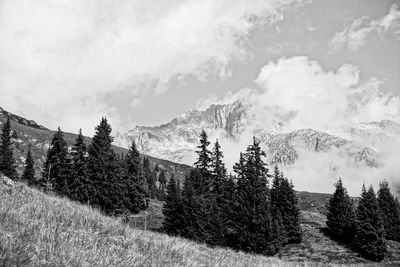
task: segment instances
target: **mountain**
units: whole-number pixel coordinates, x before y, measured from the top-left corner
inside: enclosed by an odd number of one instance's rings
[[[246,121],[247,115],[244,105],[238,101],[228,105],[212,105],[204,111],[192,110],[173,120],[168,123],[153,127],[137,126],[133,129],[129,131],[126,135],[118,136],[120,142],[125,144],[134,140],[143,153],[178,162],[192,163],[184,159],[192,156],[194,149],[197,144],[199,134],[203,128],[208,132],[215,131],[221,131],[227,137],[234,138],[240,134]]]
[[[376,144],[400,137],[400,124],[387,120],[375,122],[361,123],[344,126],[338,129],[332,129],[328,131],[321,131],[313,129],[301,129],[290,131],[285,131],[285,122],[278,122],[274,125],[268,125],[260,126],[253,123],[254,118],[257,114],[250,113],[250,108],[238,101],[228,104],[211,105],[206,110],[192,110],[165,124],[153,127],[137,126],[126,134],[118,137],[124,143],[135,140],[140,150],[149,155],[184,163],[191,163],[201,129],[205,129],[211,138],[219,137],[233,143],[238,142],[242,138],[249,138],[245,135],[253,135],[260,140],[267,154],[269,164],[281,164],[290,165],[297,161],[302,151],[321,152],[327,153],[334,151],[341,156],[351,158],[370,167],[380,167],[380,152],[376,148]]]
[[[49,147],[55,131],[50,130],[47,128],[36,123],[35,121],[27,119],[9,112],[1,108],[0,109],[0,128],[4,124],[8,116],[10,117],[11,128],[13,132],[16,132],[16,137],[12,139],[14,148],[14,158],[16,159],[17,171],[18,173],[22,173],[24,167],[25,159],[29,144],[31,147],[32,155],[35,161],[36,173],[38,176],[42,169],[43,164],[46,159],[47,151]],[[168,178],[173,172],[176,177],[182,180],[184,179],[186,173],[190,167],[186,165],[177,163],[171,161],[149,156],[150,163],[153,167],[157,164],[161,168],[165,170]],[[75,142],[78,134],[64,132],[64,138],[70,149]],[[119,154],[126,154],[128,150],[125,148],[114,146],[114,150]],[[85,143],[89,144],[91,142],[91,138],[85,137]]]

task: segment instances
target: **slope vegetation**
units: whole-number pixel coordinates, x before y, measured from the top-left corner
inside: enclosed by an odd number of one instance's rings
[[[6,186],[3,179],[0,183],[0,244],[0,266],[293,266],[294,264],[284,262],[276,258],[270,258],[242,253],[224,249],[213,249],[187,240],[149,231],[136,230],[129,227],[118,219],[105,216],[93,209],[55,196],[49,196],[21,184],[13,184],[10,180]]]

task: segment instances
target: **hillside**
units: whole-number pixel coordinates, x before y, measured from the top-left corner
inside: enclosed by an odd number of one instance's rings
[[[35,161],[37,174],[39,174],[46,159],[47,152],[55,131],[50,130],[36,123],[36,122],[11,113],[1,108],[0,109],[0,127],[10,115],[11,129],[17,133],[17,138],[13,139],[14,145],[14,157],[16,160],[17,166],[17,170],[20,174],[23,169],[28,146],[31,145],[32,155]],[[151,166],[159,165],[162,168],[166,170],[168,177],[172,172],[177,177],[182,180],[189,169],[189,166],[154,157],[149,157]],[[64,138],[70,148],[75,142],[77,134],[64,132]],[[113,147],[117,154],[127,153],[127,149],[116,146]],[[91,138],[85,136],[85,141],[88,145],[91,141]]]
[[[220,248],[212,248],[180,238],[172,237],[159,233],[134,229],[125,224],[119,219],[104,216],[95,209],[61,198],[44,194],[23,184],[16,184],[6,178],[0,177],[0,260],[0,266],[186,266],[337,266],[333,264],[352,264],[352,266],[395,266],[400,264],[400,243],[389,242],[389,252],[384,262],[380,264],[368,262],[341,244],[331,240],[323,233],[325,216],[312,212],[302,212],[302,227],[304,234],[304,240],[301,244],[286,247],[281,254],[281,258],[253,255]]]
[[[47,195],[21,184],[5,185],[3,179],[0,183],[0,254],[0,266],[195,266],[293,266],[276,258],[270,258],[242,253],[224,249],[214,249],[186,240],[148,231],[137,230],[130,228],[118,219],[104,216],[94,209],[63,199]]]

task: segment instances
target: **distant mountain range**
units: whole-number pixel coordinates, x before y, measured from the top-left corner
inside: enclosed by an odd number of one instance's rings
[[[254,114],[248,113],[249,107],[238,101],[228,104],[211,105],[206,110],[192,110],[165,124],[153,127],[137,126],[126,134],[117,137],[121,143],[127,143],[134,140],[143,153],[165,159],[183,163],[191,163],[201,130],[205,129],[208,134],[213,137],[218,136],[236,143],[247,135],[253,135],[260,140],[263,147],[267,153],[267,159],[270,164],[280,164],[289,165],[295,163],[303,150],[317,153],[334,151],[340,155],[352,158],[357,162],[364,163],[370,167],[379,167],[381,156],[375,145],[400,136],[400,124],[393,121],[386,120],[374,122],[358,123],[345,126],[327,131],[320,131],[312,129],[301,129],[290,131],[285,131],[285,122],[277,122],[273,125],[258,126],[254,127],[252,123]]]

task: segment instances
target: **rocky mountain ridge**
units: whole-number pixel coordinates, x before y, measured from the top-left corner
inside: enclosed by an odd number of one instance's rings
[[[377,167],[380,163],[380,152],[375,148],[377,143],[400,137],[400,124],[393,121],[385,120],[373,122],[358,123],[327,131],[320,131],[312,129],[301,129],[290,131],[283,131],[284,122],[278,122],[272,128],[269,124],[262,128],[250,128],[253,117],[248,111],[249,107],[238,101],[228,104],[211,105],[206,110],[192,110],[179,117],[159,126],[151,127],[138,126],[131,130],[124,136],[119,137],[129,141],[134,140],[143,153],[177,162],[190,163],[193,157],[193,153],[196,147],[199,134],[203,128],[211,138],[222,137],[233,142],[238,141],[244,133],[256,136],[261,142],[268,155],[269,164],[293,164],[298,158],[301,150],[320,152],[328,152],[334,150],[340,154],[351,157],[358,162],[362,162],[371,167]]]

